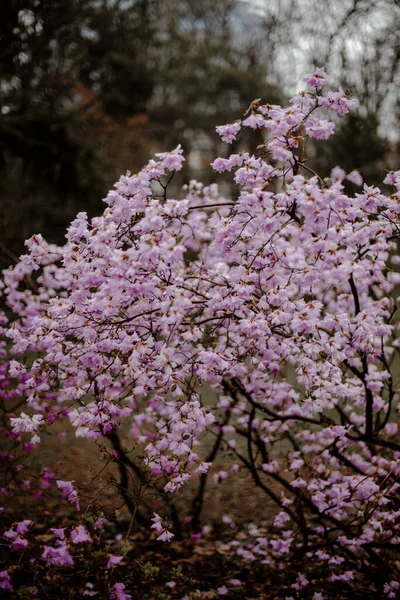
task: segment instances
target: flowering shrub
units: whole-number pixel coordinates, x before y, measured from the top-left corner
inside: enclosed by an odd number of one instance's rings
[[[398,324],[395,320],[400,202],[400,171],[386,175],[389,194],[364,184],[359,173],[333,169],[330,180],[322,180],[306,163],[307,139],[327,140],[335,128],[328,114],[343,116],[356,104],[342,91],[323,93],[327,74],[320,68],[304,79],[308,88],[295,96],[287,108],[254,102],[242,121],[217,128],[223,140],[231,144],[244,128],[260,129],[266,142],[253,153],[239,152],[213,162],[216,172],[232,171],[237,191],[236,199],[221,198],[216,183],[206,187],[192,180],[180,200],[167,198],[168,184],[184,160],[181,148],[157,155],[139,174],[122,176],[106,199],[105,213],[89,222],[85,213],[80,213],[68,229],[66,245],[56,248],[38,235],[27,241],[29,253],[4,274],[2,289],[8,312],[2,316],[3,356],[1,392],[4,408],[11,398],[21,397],[26,407],[7,421],[11,440],[40,450],[40,433],[58,419],[68,419],[79,437],[107,441],[121,474],[120,490],[134,520],[140,517],[163,543],[181,534],[181,517],[172,498],[189,481],[198,481],[189,517],[193,528],[200,527],[205,487],[246,472],[268,500],[269,526],[264,509],[231,542],[231,551],[246,561],[280,571],[291,565],[301,565],[288,584],[289,597],[324,598],[323,581],[345,591],[367,581],[370,592],[396,599],[400,583],[395,553],[400,543],[398,403]],[[53,539],[34,560],[52,567],[73,566],[77,548],[92,548],[95,531],[105,523],[96,521],[89,531],[82,522],[68,530],[52,529]],[[30,515],[3,533],[17,561],[28,555]],[[149,489],[165,502],[162,514],[141,512],[142,491]],[[145,457],[139,464],[124,451],[119,432],[127,421],[132,441]],[[56,480],[60,495],[79,511],[79,493],[71,481]],[[227,448],[233,464],[209,477],[215,459]],[[110,579],[109,598],[131,598],[128,587]],[[0,588],[11,591],[15,566],[0,573]],[[108,556],[107,569],[118,568],[124,554]],[[208,431],[213,434],[211,446],[201,442]],[[90,584],[82,595],[96,595]],[[225,525],[236,528],[227,515]]]

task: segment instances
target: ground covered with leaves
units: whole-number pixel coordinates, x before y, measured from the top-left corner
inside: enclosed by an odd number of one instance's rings
[[[282,562],[278,570],[267,565],[245,561],[235,553],[235,539],[245,540],[256,516],[261,533],[269,530],[277,509],[262,494],[250,493],[251,483],[246,475],[236,484],[222,480],[212,493],[205,495],[201,522],[194,529],[188,517],[182,525],[182,531],[167,544],[156,540],[157,534],[149,530],[150,519],[146,513],[146,496],[137,514],[133,515],[127,510],[118,485],[118,461],[109,460],[109,448],[96,446],[83,439],[76,439],[72,430],[61,432],[57,422],[54,427],[42,441],[41,454],[25,457],[24,476],[31,482],[25,491],[15,496],[3,496],[3,517],[19,522],[24,518],[28,505],[33,519],[30,531],[33,542],[30,546],[31,566],[22,570],[16,567],[11,574],[18,594],[4,592],[6,597],[43,599],[64,597],[72,599],[85,597],[108,598],[114,582],[122,582],[133,599],[147,600],[182,599],[186,600],[224,598],[229,600],[250,599],[282,600],[288,598],[299,599],[361,598],[375,600],[379,597],[361,575],[356,582],[326,582],[321,596],[294,589],[296,578],[300,571],[311,582],[319,577],[319,564],[300,553],[296,562]],[[110,521],[92,537],[94,544],[83,546],[72,567],[48,568],[38,559],[46,545],[55,541],[50,529],[78,527],[83,524],[87,531],[93,531],[94,522],[105,517]],[[71,464],[74,472],[74,483],[80,491],[81,509],[77,513],[66,500],[61,500],[54,481],[71,472]],[[187,486],[176,498],[183,512],[189,507],[196,490]],[[43,490],[43,480],[42,462],[54,465],[48,488]],[[110,556],[123,555],[123,560],[111,569],[106,566]],[[1,542],[0,549],[1,560],[6,560],[10,544]],[[223,469],[223,460],[215,467]]]

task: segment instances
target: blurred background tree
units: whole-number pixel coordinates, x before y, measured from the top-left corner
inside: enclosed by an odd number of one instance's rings
[[[143,38],[140,18],[130,10],[130,22],[125,21],[119,6],[87,0],[13,0],[1,3],[0,30],[0,50],[1,54],[0,89],[1,118],[0,125],[0,178],[2,243],[16,253],[22,250],[21,242],[35,231],[42,231],[51,241],[62,241],[66,225],[78,210],[97,211],[108,184],[116,154],[117,138],[122,137],[121,149],[127,161],[137,161],[139,149],[142,163],[146,160],[147,148],[143,118],[137,122],[132,117],[145,114],[146,101],[152,90],[152,80],[144,67],[142,55]],[[129,139],[125,133],[124,120],[129,126]]]
[[[400,0],[255,0],[258,13],[268,29],[270,20],[275,17],[281,25],[280,33],[286,37],[277,44],[281,49],[285,43],[285,52],[280,52],[276,58],[276,68],[281,75],[281,85],[283,89],[295,92],[303,74],[311,69],[313,65],[324,65],[329,75],[329,85],[340,86],[358,99],[360,105],[346,118],[338,122],[336,132],[328,144],[313,144],[312,167],[324,176],[328,175],[332,164],[338,164],[348,172],[357,167],[368,182],[379,184],[382,180],[382,174],[387,168],[399,169],[400,75]],[[297,80],[297,85],[293,85],[293,80]]]
[[[301,74],[324,63],[334,80],[362,99],[359,110],[338,131],[326,152],[314,146],[313,164],[324,173],[333,162],[349,170],[357,166],[368,179],[375,182],[385,166],[395,167],[398,158],[399,86],[399,5],[397,0],[175,0],[1,0],[0,5],[0,220],[4,266],[10,259],[8,252],[22,253],[24,239],[39,231],[49,240],[62,244],[66,226],[79,210],[98,213],[106,191],[123,171],[139,169],[154,151],[171,149],[182,142],[188,159],[180,181],[193,177],[208,181],[211,175],[207,168],[215,153],[227,152],[215,132],[215,126],[237,120],[256,96],[270,102],[282,102],[301,84]],[[241,148],[254,140],[244,138]]]

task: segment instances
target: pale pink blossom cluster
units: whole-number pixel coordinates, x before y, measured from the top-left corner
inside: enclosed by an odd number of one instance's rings
[[[318,109],[343,117],[356,103],[340,90],[322,95],[327,75],[321,67],[304,79],[308,87],[293,98],[288,108],[255,102],[244,120],[217,128],[223,140],[231,144],[244,128],[260,129],[265,142],[253,153],[241,152],[213,161],[216,172],[231,172],[238,192],[234,201],[220,196],[216,183],[207,187],[194,181],[184,188],[182,199],[168,199],[166,186],[183,161],[182,148],[157,155],[139,174],[122,176],[105,200],[104,214],[89,221],[85,213],[79,213],[68,229],[66,246],[57,248],[35,235],[28,243],[29,253],[3,275],[2,292],[14,319],[3,318],[1,327],[12,356],[1,372],[14,381],[30,412],[11,417],[11,435],[21,440],[26,432],[35,434],[61,415],[67,417],[79,436],[114,441],[121,423],[129,421],[132,440],[142,451],[147,475],[141,480],[169,498],[186,483],[200,481],[192,522],[199,522],[205,484],[239,482],[245,471],[276,509],[267,528],[262,508],[246,531],[230,542],[232,551],[248,562],[258,562],[280,570],[289,560],[298,565],[304,557],[318,567],[322,580],[345,586],[367,578],[372,589],[394,599],[399,592],[399,569],[390,552],[400,545],[398,399],[399,387],[394,374],[399,357],[398,325],[395,317],[399,276],[397,255],[400,230],[400,171],[388,174],[383,182],[392,187],[389,194],[363,183],[361,173],[334,168],[328,181],[312,171],[305,155],[307,139],[325,140],[334,132],[334,123],[318,116]],[[47,546],[41,558],[49,565],[71,565],[73,545],[93,542],[83,524],[70,531],[71,548],[60,534],[54,546]],[[301,571],[288,585],[292,594],[309,588],[315,599],[324,597],[314,579]],[[175,535],[156,512],[151,525],[160,541],[168,542]],[[79,509],[79,496],[72,483],[57,480],[62,496]],[[117,449],[114,459],[140,479],[142,471]],[[212,465],[221,450],[233,457],[233,463],[222,470]],[[16,528],[6,532],[16,551],[27,540]],[[110,598],[130,598],[123,583],[114,583]],[[202,441],[208,435],[214,450],[208,459]],[[120,564],[122,556],[109,555],[108,569]],[[24,368],[26,351],[36,355],[28,370]],[[345,179],[361,188],[355,193],[348,193]],[[8,577],[0,574],[2,587],[10,586]]]
[[[174,536],[174,534],[167,530],[169,529],[163,525],[163,520],[158,514],[154,513],[154,517],[152,519],[152,523],[151,528],[155,530],[157,534],[157,540],[165,542],[169,542]]]

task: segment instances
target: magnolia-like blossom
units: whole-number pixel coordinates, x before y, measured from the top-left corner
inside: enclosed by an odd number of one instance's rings
[[[79,496],[73,485],[71,481],[67,481],[57,480],[57,487],[62,490],[62,499],[67,499],[70,503],[74,505],[79,512],[80,509],[79,500]]]
[[[50,485],[55,476],[53,472],[51,472],[49,468],[44,467],[42,470],[41,486],[41,489],[47,489]]]
[[[21,363],[15,360],[10,360],[9,363],[9,373],[12,378],[16,378],[21,376],[22,375],[26,372],[26,366]],[[23,412],[21,415],[22,416]]]
[[[122,583],[116,583],[112,588],[111,594],[110,595],[110,599],[113,600],[131,600],[132,596],[124,591],[126,586]]]
[[[331,176],[332,182],[342,182],[346,175],[345,171],[339,167],[334,167],[331,171]]]
[[[116,556],[110,555],[107,562],[107,568],[110,569],[114,567],[120,563],[123,559],[123,556]]]
[[[291,586],[294,589],[298,591],[309,585],[310,582],[307,579],[302,573],[298,573],[298,576],[296,580],[296,583]]]
[[[22,521],[17,523],[16,528],[16,532],[20,535],[25,535],[28,531],[28,529],[32,522],[31,520],[24,520]]]
[[[231,170],[231,166],[229,160],[227,159],[222,158],[218,158],[212,163],[212,167],[217,171],[221,173],[225,171],[227,171]]]
[[[0,588],[10,592],[11,592],[15,591],[11,583],[9,574],[6,569],[2,571],[0,571]]]
[[[9,530],[4,532],[4,537],[12,541],[9,546],[11,550],[22,550],[27,548],[29,544],[27,540],[23,537],[28,531],[29,526],[33,522],[30,520],[23,520],[15,525]]]
[[[304,76],[304,80],[309,86],[319,90],[323,88],[326,82],[327,78],[327,74],[323,68],[316,67],[314,73],[310,74]]]
[[[47,566],[72,566],[74,563],[73,559],[70,553],[66,542],[62,541],[59,541],[56,547],[49,546],[45,545],[41,558],[46,561]]]
[[[355,184],[355,185],[362,186],[363,182],[363,179],[361,175],[358,170],[353,170],[348,174],[346,175],[346,179],[351,182]]]
[[[12,541],[10,545],[10,549],[13,550],[22,550],[26,549],[29,545],[28,541],[24,538],[20,536],[16,536]]]
[[[77,526],[77,527],[72,530],[70,535],[71,537],[72,543],[77,544],[86,543],[90,543],[93,541],[92,539],[87,532],[84,526],[80,525]]]
[[[266,125],[266,121],[262,114],[252,114],[244,120],[242,124],[253,129],[261,128],[265,126]]]
[[[162,519],[158,514],[154,513],[154,517],[151,519],[153,523],[151,528],[155,530],[158,535],[157,540],[160,541],[169,542],[174,536],[174,534],[170,532],[167,528],[163,526]]]
[[[183,151],[180,144],[178,147],[171,152],[161,153],[156,154],[157,158],[163,160],[164,168],[170,171],[178,171],[182,168],[182,164],[185,159],[183,156]]]
[[[387,174],[383,181],[383,183],[387,184],[388,185],[397,185],[397,187],[400,187],[400,170],[396,171],[392,171]]]
[[[42,424],[43,420],[43,416],[36,414],[32,416],[28,416],[23,411],[19,417],[11,417],[10,419],[12,430],[16,433],[22,433],[26,432],[31,433],[35,433],[39,428]]]
[[[224,585],[222,586],[217,588],[217,591],[219,595],[225,595],[229,593],[229,592],[228,588]]]
[[[170,581],[166,583],[166,587],[167,587],[171,589],[175,588],[176,586],[176,582],[174,581]]]
[[[65,529],[63,528],[51,528],[50,530],[55,536],[61,540],[64,540],[65,538]]]
[[[400,582],[393,580],[389,582],[384,584],[384,588],[383,590],[387,598],[394,599],[398,598],[398,595],[400,591]]]
[[[325,97],[320,99],[320,105],[331,110],[334,113],[342,117],[348,113],[351,109],[355,107],[357,103],[357,99],[349,99],[340,87],[339,90],[335,92],[329,92]]]
[[[316,139],[321,140],[325,140],[329,138],[334,132],[335,127],[334,123],[326,120],[316,119],[310,119],[306,125],[306,131],[309,136]]]
[[[238,123],[229,124],[221,126],[216,127],[216,132],[220,135],[222,140],[227,143],[231,143],[235,140],[237,135],[241,128],[241,122],[236,122]]]
[[[95,522],[94,525],[94,529],[97,530],[101,529],[103,528],[105,524],[109,522],[107,518],[103,517],[99,517]]]

